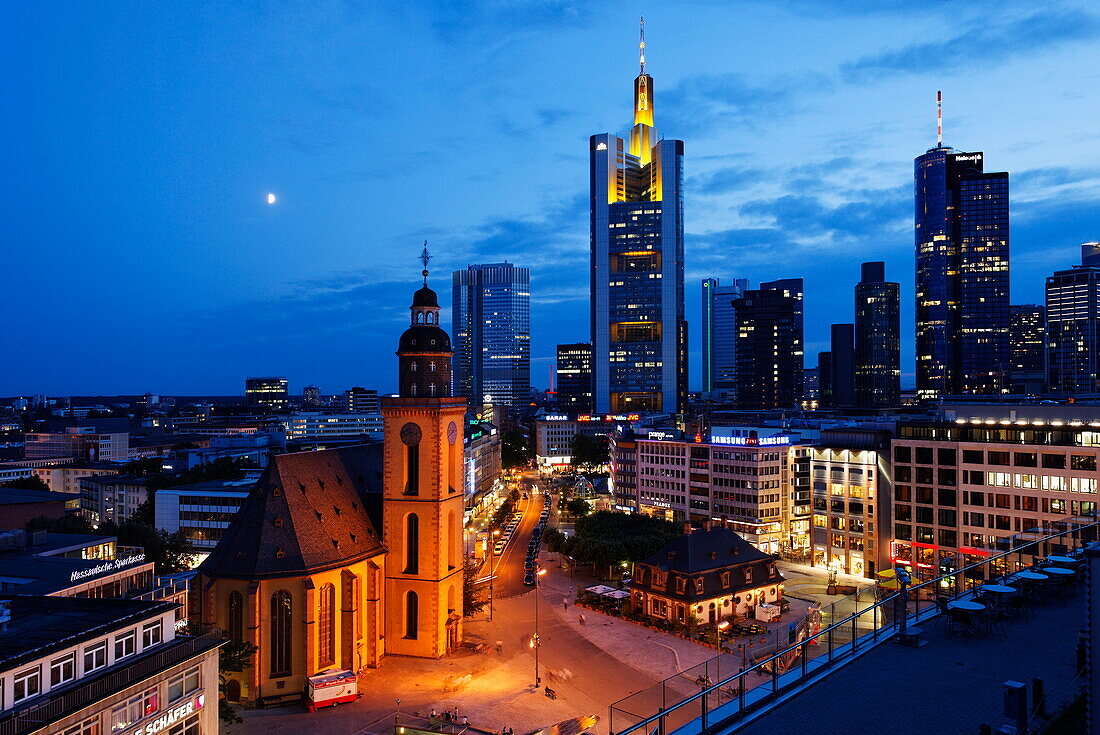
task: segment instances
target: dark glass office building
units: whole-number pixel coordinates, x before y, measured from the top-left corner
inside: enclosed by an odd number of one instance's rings
[[[592,373],[592,345],[587,343],[557,345],[556,370],[556,399],[558,408],[564,412],[588,413],[593,410]]]
[[[856,406],[868,408],[897,406],[900,398],[900,287],[898,283],[885,281],[884,262],[868,262],[861,265],[861,279],[855,288],[855,332],[854,397]]]
[[[853,324],[832,324],[830,331],[830,365],[831,375],[829,381],[831,392],[831,407],[850,407],[854,405],[855,357],[855,329]],[[821,367],[819,362],[819,373]]]
[[[1047,346],[1047,378],[1050,391],[1066,394],[1087,394],[1100,392],[1100,286],[1100,243],[1093,242],[1082,245],[1082,265],[1056,272],[1046,280]]]
[[[641,72],[634,82],[634,125],[627,140],[605,133],[590,137],[591,324],[595,407],[596,412],[678,411],[687,398],[687,326],[684,309],[683,141],[660,138],[653,126],[653,79],[645,72],[643,59]]]
[[[476,411],[487,405],[516,409],[530,404],[530,269],[506,263],[471,265],[452,274],[454,352],[452,363],[454,395],[468,397],[470,409]]]
[[[1038,305],[1012,305],[1011,310],[1010,338],[1012,355],[1011,376],[1012,380],[1011,393],[1041,393],[1045,391],[1046,376],[1045,372],[1046,308]]]
[[[717,278],[707,278],[702,281],[702,333],[703,343],[702,366],[702,390],[705,397],[719,402],[732,399],[736,383],[736,363],[735,359],[736,325],[733,302],[747,290],[749,283],[747,279],[734,279],[731,285],[722,286]]]
[[[801,279],[785,279],[762,284],[759,290],[748,290],[733,302],[737,332],[736,351],[737,383],[734,399],[740,409],[772,409],[796,406],[803,393],[803,288]]]
[[[941,144],[915,159],[916,334],[916,373],[918,394],[925,398],[948,394],[1000,392],[1007,384],[1011,359],[1009,336],[1009,182],[1007,173],[984,173],[983,154],[958,152]]]

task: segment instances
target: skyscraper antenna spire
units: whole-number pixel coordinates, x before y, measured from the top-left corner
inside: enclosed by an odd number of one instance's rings
[[[644,29],[645,25],[644,20],[644,16],[640,16],[640,42],[639,46],[640,62],[640,74],[645,75],[645,48]]]
[[[943,147],[942,119],[942,90],[937,90],[937,147]]]
[[[429,262],[432,258],[428,250],[426,241],[424,241],[423,251],[419,257],[423,264],[423,268],[422,275],[424,279],[424,285],[427,286],[427,278],[429,273],[428,268]]]

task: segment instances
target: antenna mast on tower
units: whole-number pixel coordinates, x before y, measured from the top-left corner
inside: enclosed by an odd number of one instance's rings
[[[942,90],[937,90],[937,147],[943,147],[942,122]]]
[[[640,74],[645,75],[645,51],[644,28],[644,16],[640,16],[640,42],[639,46],[640,52]]]

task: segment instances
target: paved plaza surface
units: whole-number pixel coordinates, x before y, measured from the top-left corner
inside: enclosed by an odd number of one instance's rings
[[[737,731],[749,735],[849,735],[853,733],[889,733],[893,735],[954,735],[978,732],[980,724],[989,723],[995,731],[1002,722],[1003,683],[1010,680],[1029,682],[1036,677],[1044,680],[1051,712],[1072,695],[1078,632],[1085,622],[1083,593],[1065,603],[1053,600],[1034,608],[1034,620],[1005,621],[1006,638],[951,636],[936,619],[922,625],[929,643],[918,650],[888,642],[837,670],[822,681]]]
[[[509,726],[519,734],[581,715],[597,715],[602,719],[591,731],[606,735],[609,704],[633,694],[647,705],[657,705],[655,684],[682,671],[687,672],[666,685],[665,696],[685,696],[698,690],[692,669],[715,657],[713,648],[573,605],[574,591],[596,583],[579,570],[572,575],[561,567],[559,555],[543,552],[539,562],[549,571],[541,579],[537,597],[534,588],[522,585],[522,561],[531,529],[542,507],[541,498],[534,498],[524,505],[524,518],[499,567],[493,621],[488,620],[488,610],[466,620],[466,641],[485,644],[483,652],[465,651],[441,660],[387,656],[379,669],[366,671],[360,678],[361,698],[356,702],[307,714],[303,705],[261,710],[238,710],[245,722],[230,727],[228,732],[273,735],[280,733],[390,733],[399,711],[404,724],[424,725],[418,716],[457,707],[475,728],[496,731]],[[539,600],[540,686],[535,688],[534,651],[530,644],[535,628],[535,600]],[[808,603],[792,599],[792,611],[771,627],[782,628],[805,612]],[[736,654],[722,656],[721,671],[736,670],[741,660]],[[750,641],[764,655],[773,644],[770,638]],[[544,685],[550,685],[559,696],[553,701],[542,694]],[[572,674],[564,679],[553,674]]]

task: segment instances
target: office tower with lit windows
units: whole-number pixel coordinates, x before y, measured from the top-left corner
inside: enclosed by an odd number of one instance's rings
[[[736,325],[733,303],[734,299],[739,298],[748,288],[748,279],[734,279],[730,285],[722,286],[717,278],[707,278],[702,281],[702,335],[703,343],[702,366],[702,390],[705,397],[715,401],[731,400],[736,384],[736,363],[735,359]]]
[[[1010,338],[1012,353],[1011,378],[1011,392],[1035,394],[1044,392],[1046,383],[1045,363],[1046,339],[1046,308],[1038,305],[1012,305],[1011,310]]]
[[[555,376],[556,374],[556,398],[558,410],[565,412],[588,413],[592,411],[592,345],[587,343],[557,345]]]
[[[854,397],[856,406],[870,408],[897,406],[900,398],[900,287],[898,283],[885,281],[884,262],[868,262],[861,265],[861,279],[855,288],[855,332]]]
[[[1009,279],[1009,173],[984,173],[983,152],[962,153],[941,143],[915,159],[916,328],[916,374],[918,395],[925,398],[949,394],[986,394],[999,392],[1006,387],[1011,365]]]
[[[247,404],[251,406],[264,406],[272,409],[279,410],[287,408],[289,404],[288,395],[288,380],[284,377],[248,377],[245,382],[245,391]]]
[[[640,73],[634,81],[634,124],[627,140],[605,132],[590,137],[591,323],[595,411],[602,413],[649,411],[676,412],[685,403],[687,391],[687,327],[684,308],[683,141],[660,138],[653,126],[653,79],[646,73],[643,40]]]
[[[1082,264],[1071,269],[1058,271],[1046,278],[1047,354],[1046,366],[1049,389],[1053,392],[1068,394],[1087,394],[1100,392],[1100,263],[1100,243],[1090,242],[1082,245]]]
[[[735,402],[740,409],[779,409],[795,406],[803,393],[803,292],[802,279],[785,279],[762,284],[760,289],[746,291],[733,302],[737,333],[735,350],[737,375]]]
[[[455,395],[466,397],[471,410],[479,410],[484,404],[516,409],[530,404],[530,269],[505,262],[470,266],[452,273],[452,311],[454,343],[453,371]]]

